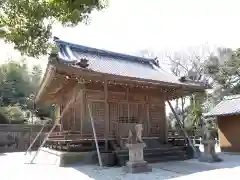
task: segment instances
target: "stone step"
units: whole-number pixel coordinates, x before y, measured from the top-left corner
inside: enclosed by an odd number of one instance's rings
[[[147,157],[146,156],[144,160],[148,162],[149,163],[167,162],[168,161],[180,161],[189,159],[187,155],[169,155],[167,156]],[[128,160],[128,157],[126,156],[123,158],[122,156],[121,158],[117,157],[117,165],[122,166],[124,166]]]
[[[166,149],[146,149],[144,152],[144,160],[145,160],[149,163],[153,163],[160,162],[176,160],[184,160],[189,159],[186,151],[185,151],[183,147],[172,147],[174,148]],[[116,152],[117,162],[117,164],[121,166],[125,164],[129,159],[128,151],[119,151],[121,152]]]
[[[77,152],[81,152],[81,151],[85,152],[90,151],[94,151],[96,150],[95,143],[93,142],[86,142],[70,144],[66,143],[62,143],[61,145],[57,144],[54,144],[50,142],[47,142],[44,147],[49,147],[51,149],[59,150],[61,149],[62,151]],[[100,142],[98,143],[99,149],[100,151],[104,151],[105,150],[105,146],[104,142]]]
[[[159,153],[155,152],[149,152],[145,153],[144,151],[144,157],[155,157],[162,156],[166,156],[174,154],[180,155],[184,154],[182,155],[186,155],[186,152],[182,151],[167,151],[163,152],[157,152]],[[127,156],[128,158],[128,152],[120,154],[116,153],[116,154],[118,157]]]
[[[145,139],[144,142],[146,143],[146,147],[151,148],[157,148],[166,147],[170,147],[171,145],[172,144],[167,145],[169,144],[164,144],[163,141],[162,143],[160,139]]]
[[[153,148],[155,149],[146,148],[142,151],[144,151],[144,154],[152,153],[156,154],[160,154],[168,152],[167,153],[173,152],[174,153],[177,151],[184,151],[184,148],[186,147],[179,147],[175,146],[177,147],[165,148]],[[116,151],[116,154],[120,155],[123,154],[128,154],[128,150],[126,149],[122,150]]]

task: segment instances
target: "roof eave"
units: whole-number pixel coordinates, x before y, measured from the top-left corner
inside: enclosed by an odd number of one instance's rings
[[[49,63],[46,70],[44,75],[42,79],[42,81],[40,85],[39,90],[36,95],[34,102],[35,104],[39,103],[40,100],[44,92],[46,87],[50,84],[51,80],[55,73],[56,69],[51,63]]]
[[[214,117],[225,116],[231,116],[240,115],[240,113],[234,113],[236,112],[232,113],[222,113],[224,114],[216,113],[208,113],[202,115],[206,118]]]

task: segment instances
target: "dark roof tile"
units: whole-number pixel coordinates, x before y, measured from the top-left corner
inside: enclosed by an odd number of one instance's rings
[[[98,72],[116,75],[128,77],[139,78],[147,80],[152,80],[156,81],[176,84],[183,85],[188,85],[201,86],[196,83],[184,83],[179,81],[179,77],[177,77],[161,69],[155,59],[152,59],[135,56],[118,53],[99,49],[88,47],[67,42],[56,39],[55,42],[59,49],[59,58],[65,63],[71,63],[75,61],[80,59],[85,58],[90,61],[87,63],[89,64],[88,69]]]
[[[209,112],[204,115],[204,116],[208,117],[209,116],[218,116],[233,115],[240,114],[240,94],[238,95],[228,96],[224,97],[224,99],[218,104]]]

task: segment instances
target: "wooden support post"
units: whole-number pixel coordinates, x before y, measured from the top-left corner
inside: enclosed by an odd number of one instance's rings
[[[150,118],[149,107],[150,109],[149,104],[149,98],[150,97],[146,96],[146,102],[147,100],[146,107],[146,115],[148,127],[146,128],[148,128],[147,131],[147,135],[149,136],[151,132],[150,133],[151,129],[151,125]]]
[[[167,144],[168,140],[168,123],[166,115],[166,112],[165,101],[163,101],[164,103],[164,107],[165,121],[165,141]]]
[[[75,105],[72,109],[73,123],[73,127],[74,127],[73,131],[77,130],[76,129],[76,107]],[[76,105],[77,98],[77,94],[79,94],[78,90],[79,91],[80,90],[76,87],[74,94],[75,98],[74,102]]]
[[[174,115],[177,121],[180,126],[181,130],[183,131],[185,138],[187,138],[189,144],[192,148],[194,152],[194,156],[199,156],[199,154],[198,154],[196,149],[187,133],[184,129],[184,128],[180,119],[174,109],[172,105],[169,100],[167,100],[168,104],[169,104],[170,108]]]
[[[85,114],[86,110],[86,89],[85,84],[82,84],[81,91],[80,89],[81,96],[80,94],[81,100],[80,107],[81,115],[81,119],[80,126],[81,138],[83,134],[83,126],[86,116],[85,117],[86,113]]]
[[[128,120],[130,117],[130,109],[129,96],[129,89],[128,87],[126,91],[127,101],[128,115]]]
[[[63,104],[63,97],[61,97],[61,99],[59,103],[58,109],[58,113],[56,117],[56,120],[58,120],[60,125],[60,132],[64,131],[63,130],[63,122],[61,118],[60,119],[63,109],[64,109]]]
[[[104,133],[105,139],[105,151],[108,151],[108,139],[110,127],[109,120],[110,122],[109,115],[109,111],[108,96],[108,83],[107,79],[105,79],[104,84],[104,90],[105,106],[105,135]]]

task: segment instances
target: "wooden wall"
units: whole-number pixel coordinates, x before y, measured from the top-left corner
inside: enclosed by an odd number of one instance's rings
[[[226,116],[218,117],[218,131],[220,142],[221,150],[224,152],[240,152],[240,138],[239,140],[240,133],[239,128],[240,130],[240,115],[236,116]]]
[[[152,93],[145,90],[137,89],[128,89],[130,88],[114,85],[108,85],[107,101],[105,101],[104,85],[100,84],[88,84],[85,88],[80,100],[76,101],[75,106],[68,111],[63,117],[62,125],[64,130],[82,131],[82,133],[92,133],[92,129],[89,114],[89,110],[86,104],[89,104],[95,124],[96,132],[100,135],[104,135],[104,132],[111,132],[117,135],[121,132],[123,132],[121,128],[121,124],[124,124],[124,118],[128,118],[133,117],[143,124],[143,136],[156,136],[161,138],[166,139],[166,130],[165,104],[163,96]],[[63,96],[62,107],[67,104],[69,100],[74,93],[72,92]],[[83,90],[79,88],[78,92]],[[107,111],[110,113],[106,116]],[[109,126],[105,125],[109,122]],[[129,134],[125,132],[126,136]],[[85,110],[80,110],[83,108]]]

